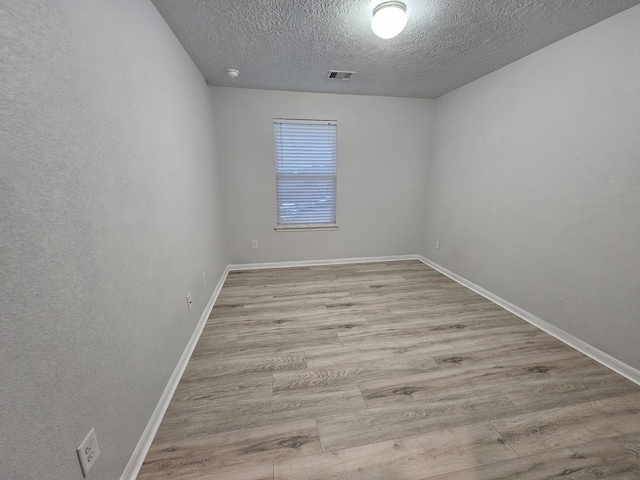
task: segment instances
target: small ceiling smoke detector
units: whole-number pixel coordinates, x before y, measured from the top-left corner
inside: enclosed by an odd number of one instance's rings
[[[237,79],[239,75],[239,71],[236,69],[227,69],[226,72],[227,76],[231,79]]]
[[[404,28],[407,22],[406,8],[405,4],[399,1],[387,1],[374,8],[373,13],[373,18],[371,22],[371,27],[374,33],[379,37],[383,39],[390,39],[398,35]]]
[[[350,80],[352,76],[356,72],[348,71],[344,71],[330,70],[326,78],[332,80]]]

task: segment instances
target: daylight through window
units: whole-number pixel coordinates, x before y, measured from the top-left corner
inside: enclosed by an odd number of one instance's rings
[[[275,119],[274,124],[274,133],[277,201],[277,230],[308,228],[336,228],[336,188],[337,180],[336,155],[337,125],[336,121],[282,120]]]

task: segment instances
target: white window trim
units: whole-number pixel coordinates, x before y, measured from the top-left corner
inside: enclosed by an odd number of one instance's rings
[[[295,225],[280,225],[275,227],[274,230],[279,232],[286,231],[307,231],[312,230],[319,231],[323,231],[338,230],[338,224],[297,224]]]
[[[274,230],[278,232],[312,231],[331,231],[339,229],[337,223],[298,224],[277,224],[278,219],[277,204],[276,206],[276,225]],[[275,118],[274,117],[273,122],[274,127],[279,122],[291,124],[297,123],[302,124],[335,125],[337,129],[337,120],[331,120],[303,119]],[[337,170],[335,176],[334,207],[334,219],[337,218]],[[336,150],[337,148],[337,137],[336,139]],[[336,159],[336,170],[337,168],[337,157]],[[277,186],[276,188],[276,196],[277,194]]]

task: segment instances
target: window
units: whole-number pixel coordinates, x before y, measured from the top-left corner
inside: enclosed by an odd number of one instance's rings
[[[337,180],[336,155],[337,123],[333,121],[288,120],[274,119],[274,128],[277,207],[277,221],[276,230],[324,228],[336,228],[336,188]]]

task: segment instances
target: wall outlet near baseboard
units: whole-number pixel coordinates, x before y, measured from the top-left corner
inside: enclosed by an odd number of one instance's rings
[[[438,251],[440,248],[440,241],[438,240],[436,241],[435,242],[435,247]]]
[[[191,311],[193,302],[191,294],[190,293],[186,296],[188,312],[190,312]]]
[[[207,283],[207,281],[206,272],[202,272],[203,285],[206,285]]]
[[[258,240],[252,240],[251,243],[251,248],[254,249],[258,249]]]
[[[97,437],[94,429],[92,428],[87,436],[77,449],[77,453],[82,470],[83,475],[85,478],[91,468],[100,454],[100,450],[97,441]]]

